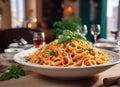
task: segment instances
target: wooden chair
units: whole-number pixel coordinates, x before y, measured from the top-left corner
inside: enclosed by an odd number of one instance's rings
[[[118,34],[120,30],[118,30],[114,32],[110,32],[115,35],[115,41],[117,39],[118,35]]]
[[[33,29],[21,28],[18,28],[14,29],[7,29],[3,31],[0,32],[0,53],[4,52],[4,49],[8,48],[8,47],[10,43],[14,43],[14,40],[20,40],[20,38],[23,38],[30,44],[34,43],[33,42],[33,33],[35,32],[39,32],[39,30]]]

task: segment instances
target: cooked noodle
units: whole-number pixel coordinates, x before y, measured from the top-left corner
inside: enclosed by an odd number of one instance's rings
[[[30,62],[42,65],[57,66],[89,66],[102,64],[106,63],[109,59],[108,56],[103,53],[100,49],[90,46],[87,42],[74,38],[73,40],[66,42],[62,44],[58,44],[58,40],[56,40],[48,44],[44,47],[41,49],[39,49],[33,53],[29,56],[28,57],[28,58]],[[93,51],[90,51],[91,50]]]

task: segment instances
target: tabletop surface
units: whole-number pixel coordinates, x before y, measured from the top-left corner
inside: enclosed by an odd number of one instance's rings
[[[118,64],[109,69],[95,76],[87,78],[81,78],[77,80],[61,80],[55,79],[48,77],[46,77],[31,71],[26,68],[27,67],[22,66],[22,67],[25,71],[27,73],[26,76],[21,77],[17,79],[12,79],[5,81],[1,81],[0,83],[0,87],[107,87],[109,86],[104,86],[103,83],[103,79],[107,77],[116,76],[120,76],[120,64]],[[16,62],[12,61],[9,61],[3,58],[2,54],[0,54],[0,62],[3,66],[0,67],[1,68],[0,70],[0,74],[2,74],[2,70],[3,71],[7,68],[14,63]],[[116,86],[114,87],[118,87],[120,86]]]

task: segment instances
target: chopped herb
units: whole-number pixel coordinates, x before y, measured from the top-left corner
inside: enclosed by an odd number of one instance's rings
[[[39,50],[42,50],[43,48],[44,47],[40,47]]]
[[[13,65],[4,72],[0,77],[0,81],[3,81],[8,80],[12,78],[16,78],[16,79],[20,77],[18,76],[25,76],[25,73],[23,69],[18,65],[13,64]]]
[[[89,52],[93,52],[94,51],[93,48],[89,48],[88,50]]]
[[[18,50],[16,49],[14,49],[14,52],[18,53]]]
[[[50,51],[50,54],[51,56],[55,56],[55,52],[54,51]]]
[[[27,58],[26,57],[25,62],[29,62],[30,60],[31,59]]]

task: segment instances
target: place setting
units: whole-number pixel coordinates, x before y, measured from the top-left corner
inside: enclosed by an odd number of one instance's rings
[[[43,32],[39,33],[34,33],[33,38],[33,40],[34,48],[26,50],[25,50],[14,55],[13,60],[19,64],[27,67],[31,70],[41,74],[41,75],[55,78],[66,79],[71,79],[84,77],[89,76],[97,75],[97,74],[106,70],[119,63],[120,59],[119,60],[119,56],[117,53],[104,49],[100,49],[101,51],[99,52],[99,48],[95,48],[98,47],[94,45],[92,46],[87,43],[87,38],[86,40],[85,36],[87,33],[87,26],[85,25],[82,27],[81,28],[85,30],[84,34],[79,31],[79,33],[75,35],[77,36],[72,36],[73,35],[71,31],[67,30],[63,31],[63,36],[60,38],[53,41],[46,45],[43,43],[45,39],[45,36]],[[81,44],[75,41],[77,40],[80,41],[86,41],[81,43],[86,44],[88,50],[83,50],[89,54],[88,56],[93,57],[93,60],[91,60],[87,59],[83,61],[85,62],[74,60],[71,61],[70,66],[66,64],[68,63],[69,65],[70,59],[67,58],[67,56],[63,57],[62,56],[62,55],[66,55],[77,58],[77,55],[75,55],[75,53],[68,55],[69,54],[67,53],[72,53],[72,49],[76,50],[74,51],[76,52],[82,48],[83,49],[85,49],[85,47],[78,47],[79,46],[74,44],[76,43],[77,44]],[[91,28],[91,32],[94,36],[95,43],[96,45],[96,41],[97,37],[100,33],[100,25],[92,25]],[[102,53],[101,55],[105,55],[106,56],[102,57],[106,59],[100,60],[95,60],[94,57],[95,55],[90,54],[95,51],[101,53]],[[64,48],[56,48],[56,47],[58,43],[61,47],[64,43],[65,47],[64,45]],[[76,39],[71,38],[64,40],[64,37],[65,39],[67,35],[67,37],[71,36],[74,37]],[[61,54],[58,52],[62,52],[66,51],[66,48],[68,52],[65,52],[65,54]],[[68,40],[70,39],[73,39],[73,42],[71,41]],[[45,56],[47,60],[43,60]],[[65,45],[65,42],[69,45]],[[82,53],[80,50],[81,54],[81,56],[82,58]],[[86,71],[86,70],[89,72],[88,74]],[[53,49],[58,49],[58,51],[56,50]],[[67,42],[66,41],[67,40],[69,41]],[[84,55],[86,55],[85,52]],[[60,57],[61,57],[61,59],[59,59]],[[61,61],[62,61],[64,62],[62,63]],[[97,53],[96,55],[98,55],[99,56]],[[56,56],[61,56],[59,57]],[[109,56],[109,59],[106,58],[108,58]],[[65,74],[60,74],[63,73]],[[61,43],[62,45],[60,45]],[[76,47],[74,47],[75,45]],[[79,53],[79,51],[77,52]],[[64,60],[60,60],[62,59]],[[77,64],[78,62],[78,66]],[[80,37],[82,38],[79,38]],[[77,49],[78,48],[80,49]],[[70,49],[70,52],[69,51]],[[37,59],[34,59],[35,58]],[[50,58],[52,59],[49,59]],[[57,59],[54,59],[55,58]]]
[[[32,44],[28,44],[28,43],[24,38],[20,38],[19,40],[14,39],[13,42],[15,43],[10,43],[8,47],[9,48],[19,48],[28,49],[34,46]]]
[[[113,41],[113,40],[102,39],[102,38],[97,39],[98,35],[100,35],[101,31],[101,28],[99,24],[95,24],[97,25],[94,24],[92,25],[91,26],[91,30],[90,28],[91,33],[94,37],[94,44],[93,45],[98,48],[104,49],[111,50],[115,52],[119,52],[119,36],[116,38],[118,39]]]
[[[71,79],[80,78],[88,76],[88,77],[91,76],[97,75],[97,74],[102,72],[112,67],[120,62],[120,59],[118,54],[112,51],[97,48],[93,46],[91,46],[85,41],[87,41],[85,37],[79,38],[79,36],[78,38],[79,34],[77,34],[78,36],[73,36],[74,38],[73,40],[66,42],[67,41],[62,39],[66,37],[67,36],[72,35],[72,32],[68,30],[65,30],[64,32],[64,36],[56,40],[55,40],[39,49],[32,49],[26,50],[15,55],[13,60],[20,64],[25,66],[34,71],[42,75],[59,79]],[[86,59],[80,59],[83,61],[79,61],[79,56],[83,57],[84,58],[89,57]],[[98,58],[99,57],[100,57],[99,60],[94,59],[96,54]],[[68,56],[72,56],[70,57],[74,60],[69,60]],[[85,51],[76,51],[78,50],[82,49],[81,48]],[[82,45],[84,46],[82,47],[77,47],[80,46]],[[86,44],[86,47],[83,47],[85,46]],[[74,51],[71,50],[75,49],[74,50]],[[82,43],[84,44],[79,44]],[[80,45],[75,45],[78,44]],[[61,47],[63,46],[64,48]],[[87,46],[87,50],[86,48]],[[62,51],[62,55],[61,53]],[[87,69],[87,73],[86,71]],[[55,49],[57,50],[54,50]],[[74,53],[75,52],[77,53]],[[101,54],[98,54],[99,53]],[[61,74],[62,73],[64,74]]]
[[[119,65],[120,61],[120,59],[119,54],[113,51],[113,49],[118,48],[119,44],[119,36],[116,43],[99,42],[98,44],[97,39],[98,37],[101,33],[101,28],[100,24],[92,24],[90,28],[90,32],[94,37],[94,41],[93,43],[91,42],[86,38],[88,33],[88,28],[86,24],[82,24],[84,25],[79,26],[75,32],[68,29],[63,30],[62,32],[62,36],[53,40],[50,42],[46,44],[45,39],[46,36],[44,32],[34,32],[33,35],[33,39],[32,37],[33,42],[32,46],[28,48],[24,47],[28,45],[28,42],[23,38],[18,39],[20,40],[14,40],[15,43],[11,43],[8,47],[8,49],[6,49],[5,48],[3,57],[4,61],[7,61],[4,65],[4,63],[1,63],[2,74],[0,77],[0,81],[5,81],[7,82],[14,81],[16,82],[20,80],[20,82],[25,80],[26,79],[31,80],[27,77],[33,78],[33,82],[36,81],[41,81],[47,83],[51,81],[51,85],[55,84],[54,83],[54,78],[58,83],[60,82],[65,85],[67,84],[64,81],[72,82],[71,81],[77,82],[77,84],[84,85],[84,84],[86,80],[86,85],[89,84],[89,80],[86,79],[92,79],[91,83],[93,82],[95,83],[100,81],[100,84],[106,85],[107,86],[116,83],[119,85],[119,76],[115,77],[109,77],[105,72],[109,71],[108,75],[109,74],[114,71],[109,69],[117,69],[117,65]],[[6,66],[6,65],[8,61],[10,65]],[[6,70],[2,68],[4,68],[5,65]],[[107,76],[104,76],[104,72],[106,75]],[[79,82],[79,81],[84,81],[80,83]]]
[[[120,87],[120,27],[120,0],[59,0],[0,0],[0,87]]]
[[[13,59],[14,55],[20,52],[24,51],[28,49],[37,49],[44,46],[45,44],[45,36],[44,32],[35,32],[33,35],[33,44],[28,44],[28,43],[24,38],[20,38],[20,40],[15,40],[14,38],[14,42],[16,43],[10,43],[8,47],[8,48],[5,49],[3,54],[1,55],[7,60],[13,61]]]

